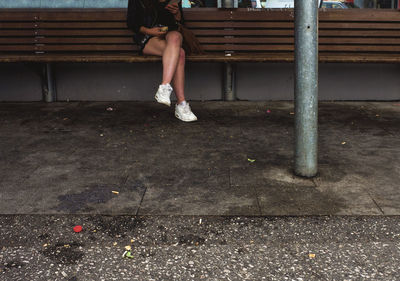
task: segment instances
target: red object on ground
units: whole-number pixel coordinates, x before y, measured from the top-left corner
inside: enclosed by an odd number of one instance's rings
[[[73,228],[74,232],[78,233],[82,231],[82,226],[78,225]]]

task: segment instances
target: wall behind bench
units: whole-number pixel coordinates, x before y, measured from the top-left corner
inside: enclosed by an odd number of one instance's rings
[[[61,63],[54,65],[58,98],[60,101],[71,100],[92,100],[96,101],[119,100],[153,100],[155,92],[161,80],[161,63],[146,63],[126,64],[122,63],[94,64]],[[400,100],[400,65],[388,64],[320,64],[319,100]],[[237,76],[236,89],[238,98],[244,100],[293,100],[293,64],[277,63],[243,63],[237,65]],[[41,101],[41,85],[38,65],[26,64],[8,64],[2,63],[0,67],[0,101]],[[223,84],[221,64],[215,63],[190,63],[186,64],[186,96],[192,100],[220,100]]]

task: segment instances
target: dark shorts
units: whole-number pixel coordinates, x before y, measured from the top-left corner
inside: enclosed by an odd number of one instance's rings
[[[143,39],[141,40],[137,43],[139,47],[139,54],[143,55],[143,49],[144,49],[146,45],[153,36],[149,35],[145,34],[147,35],[144,35]],[[178,26],[169,26],[169,31],[174,31],[178,30]]]
[[[153,36],[147,35],[146,34],[140,42],[138,42],[139,50],[139,52],[142,56],[143,54],[143,50],[148,42]]]

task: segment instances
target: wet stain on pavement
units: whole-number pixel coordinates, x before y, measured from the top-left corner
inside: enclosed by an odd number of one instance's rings
[[[118,184],[108,184],[110,185],[95,184],[91,186],[87,189],[79,193],[68,194],[57,196],[60,203],[55,209],[59,211],[74,213],[81,211],[89,211],[93,209],[90,205],[93,204],[102,204],[106,203],[117,196],[111,191],[117,191],[121,194],[129,192],[141,192],[145,189],[144,184],[138,181],[128,186],[124,186],[118,187]]]
[[[93,217],[93,223],[98,231],[105,233],[112,237],[125,237],[129,234],[134,233],[137,229],[145,227],[145,219],[141,217],[121,216],[115,217],[117,216],[103,216],[99,217]]]
[[[69,194],[57,196],[61,203],[55,208],[59,211],[66,211],[74,213],[83,210],[88,209],[88,204],[94,204],[105,203],[113,198],[113,194],[111,191],[113,190],[112,185],[103,186],[99,185],[95,185],[79,193]]]
[[[68,242],[57,242],[54,246],[50,246],[45,249],[41,253],[48,258],[53,260],[59,264],[71,265],[76,263],[83,258],[84,252],[80,248],[85,246],[83,244],[75,242],[70,243]]]

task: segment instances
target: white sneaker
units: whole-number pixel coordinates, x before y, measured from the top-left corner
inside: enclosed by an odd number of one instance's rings
[[[173,89],[169,83],[164,85],[161,84],[158,89],[157,94],[156,92],[155,98],[157,101],[157,102],[170,106],[171,102],[170,101],[170,96],[173,90]]]
[[[193,113],[188,103],[187,103],[184,105],[180,104],[175,106],[175,116],[179,119],[185,122],[189,122],[196,121],[197,119],[197,118]]]

